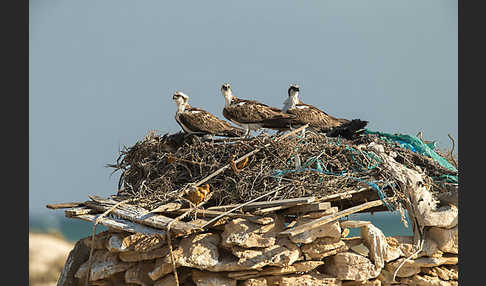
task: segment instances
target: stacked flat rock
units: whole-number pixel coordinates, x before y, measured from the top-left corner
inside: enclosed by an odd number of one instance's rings
[[[324,224],[302,235],[292,236],[283,236],[279,234],[290,227],[298,226],[310,220],[338,213],[336,206],[324,210],[297,215],[289,224],[287,215],[274,213],[259,221],[240,218],[227,219],[204,232],[171,238],[172,255],[165,235],[133,233],[112,229],[98,233],[93,242],[91,237],[81,239],[71,253],[58,285],[84,285],[89,265],[89,251],[93,248],[89,285],[176,285],[175,268],[179,285],[254,285],[392,285],[393,278],[404,285],[458,285],[458,260],[457,225],[448,228],[432,227],[427,229],[424,244],[418,253],[411,236],[385,236],[382,231],[367,221],[338,220]],[[350,228],[361,228],[361,236],[347,237]]]

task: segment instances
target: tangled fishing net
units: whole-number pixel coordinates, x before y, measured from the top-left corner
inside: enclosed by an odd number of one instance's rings
[[[307,196],[319,197],[364,188],[373,188],[382,200],[386,200],[386,206],[392,210],[403,198],[400,187],[382,165],[382,159],[367,145],[372,142],[383,145],[386,151],[393,150],[397,155],[395,160],[412,169],[419,168],[424,173],[432,193],[445,192],[456,184],[447,180],[451,176],[457,176],[457,171],[445,168],[429,157],[419,154],[374,134],[363,134],[352,140],[336,137],[329,137],[307,130],[305,136],[295,135],[276,141],[277,136],[261,135],[252,138],[239,140],[206,140],[182,133],[159,135],[152,131],[134,146],[121,150],[117,163],[109,166],[120,172],[118,196],[138,199],[139,203],[149,210],[166,203],[180,199],[181,191],[208,176],[227,164],[258,148],[262,149],[244,160],[207,181],[212,195],[206,206],[244,203],[278,188],[277,192],[263,200],[286,199]]]

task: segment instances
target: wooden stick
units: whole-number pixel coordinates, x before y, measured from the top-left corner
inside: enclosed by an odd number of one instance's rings
[[[187,212],[185,211],[193,210],[197,214],[198,218],[199,216],[209,218],[213,218],[224,213],[225,212],[207,209],[189,209],[185,208],[183,209],[174,210],[167,213],[176,214],[181,214]],[[260,219],[264,217],[253,215],[254,214],[238,213],[231,213],[226,215],[233,218]]]
[[[285,231],[279,233],[279,235],[288,235],[293,236],[312,229],[327,223],[331,222],[340,218],[357,212],[366,209],[381,205],[384,203],[380,200],[376,200],[374,201],[368,202],[360,205],[343,210],[331,215],[322,217],[305,224],[301,225],[289,230]]]
[[[215,222],[226,215],[244,206],[260,199],[264,197],[274,193],[278,191],[284,187],[282,187],[275,190],[258,197],[245,203],[241,204],[218,216],[208,222],[201,227],[203,229],[208,226]]]
[[[313,203],[316,199],[316,197],[303,197],[299,198],[289,199],[269,201],[257,202],[252,202],[254,203],[247,202],[243,209],[248,210],[260,208],[265,208],[285,206],[292,207],[301,204]],[[217,206],[208,208],[208,210],[225,210],[233,208],[241,204],[235,204],[233,205]]]

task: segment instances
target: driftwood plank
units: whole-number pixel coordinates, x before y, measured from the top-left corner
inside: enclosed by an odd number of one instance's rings
[[[183,204],[178,203],[170,202],[172,203],[165,204],[158,207],[150,211],[152,213],[157,213],[168,212],[176,210],[181,209],[182,205]]]
[[[305,224],[299,226],[289,230],[284,231],[279,233],[281,235],[288,235],[293,236],[330,222],[336,220],[340,218],[363,210],[382,205],[384,203],[380,200],[376,200],[374,201],[368,202],[357,206],[346,209],[347,210],[340,211],[334,214],[322,217]]]
[[[285,205],[282,205],[273,207],[265,208],[264,208],[253,211],[254,214],[259,215],[264,215],[264,214],[273,212],[285,209],[291,208],[292,206]]]
[[[211,218],[218,216],[224,213],[224,212],[213,210],[197,209],[192,210],[195,212],[198,217],[202,217]],[[257,219],[261,219],[263,217],[250,214],[236,213],[230,213],[226,216],[233,218]],[[185,208],[183,209],[174,210],[167,213],[178,214],[182,214],[191,209]]]
[[[70,202],[68,203],[63,203],[51,204],[47,204],[46,207],[50,209],[56,209],[69,208],[81,206],[84,204],[81,202]]]
[[[128,221],[123,219],[117,219],[110,217],[106,216],[100,219],[99,223],[108,227],[119,230],[134,233],[141,233],[151,235],[157,234],[163,236],[167,235],[164,230],[156,229]],[[83,220],[91,222],[95,221],[99,215],[87,214],[83,215],[73,216],[73,218],[77,218]]]
[[[294,206],[285,210],[283,213],[286,214],[300,214],[309,212],[322,211],[329,209],[331,207],[331,203],[329,202],[323,202],[319,203],[316,203],[306,204]]]
[[[333,201],[338,200],[347,199],[351,197],[355,194],[363,192],[370,190],[370,188],[362,188],[358,190],[353,190],[341,193],[334,194],[319,198],[319,201],[323,202],[326,201]]]
[[[174,219],[158,214],[152,213],[143,208],[131,205],[123,204],[111,211],[111,213],[124,219],[155,228],[166,230],[169,223],[174,220]],[[181,221],[172,222],[171,230],[177,235],[184,235],[189,234],[199,229],[198,227]],[[103,211],[110,209],[116,202],[112,200],[90,196],[90,198],[94,198],[97,200],[84,202],[87,206]]]
[[[269,201],[257,202],[253,202],[246,205],[241,208],[243,210],[251,210],[259,208],[267,208],[281,206],[294,206],[300,204],[311,203],[317,200],[315,197],[303,197],[301,198],[289,199]],[[231,209],[240,205],[235,204],[233,205],[217,206],[208,208],[208,210],[218,210],[223,211]]]
[[[76,207],[69,209],[65,210],[65,216],[69,218],[74,216],[88,214],[96,214],[101,212],[87,207],[81,206],[83,207]]]

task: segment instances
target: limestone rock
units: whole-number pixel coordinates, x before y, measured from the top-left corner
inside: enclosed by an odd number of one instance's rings
[[[346,281],[342,283],[342,286],[381,286],[382,284],[382,282],[380,280],[376,279],[372,280],[364,281]]]
[[[437,277],[425,275],[417,275],[417,274],[412,277],[401,279],[400,280],[401,283],[405,283],[406,285],[421,286],[455,286],[459,285],[457,281],[444,281]]]
[[[263,277],[259,277],[261,278],[252,278],[245,280],[242,284],[242,286],[267,286],[267,280]]]
[[[360,237],[347,237],[342,239],[342,240],[345,244],[347,249],[345,250],[349,250],[352,246],[356,246],[360,244],[363,244],[363,239]]]
[[[155,249],[160,248],[166,244],[166,236],[153,235],[149,235],[138,233],[124,237],[122,243],[122,247],[127,250],[132,251],[143,252],[147,252]]]
[[[155,265],[152,271],[149,272],[148,275],[151,279],[155,281],[173,271],[172,261],[170,255],[166,255],[165,257],[157,259],[155,262]],[[176,262],[175,264],[176,268],[180,266],[177,262],[178,257],[182,254],[180,250],[176,252],[174,252],[174,254]]]
[[[161,279],[158,280],[152,285],[157,286],[177,286],[177,285],[174,274],[170,273],[166,275]],[[192,270],[189,269],[191,268],[187,268],[182,271],[178,271],[178,275],[179,285],[185,285],[184,282],[189,279],[192,275]]]
[[[345,251],[347,248],[344,242],[339,238],[323,237],[325,238],[319,238],[310,244],[306,244],[301,247],[302,252],[307,260],[320,260],[325,257],[330,256],[342,251]]]
[[[397,272],[397,277],[409,277],[416,274],[420,272],[422,267],[434,267],[446,264],[447,265],[452,265],[457,264],[458,260],[456,256],[450,257],[423,257],[413,260],[409,260],[405,262]],[[396,270],[399,265],[405,260],[405,258],[401,258],[397,260],[386,264],[385,269],[393,274]]]
[[[99,250],[106,249],[106,244],[108,240],[111,236],[112,234],[108,231],[103,231],[95,235],[94,245],[92,242],[92,238],[91,236],[83,238],[82,240],[85,245],[89,248],[91,249],[92,244],[95,250]]]
[[[177,284],[174,275],[171,273],[168,274],[162,278],[156,281],[153,285],[156,286],[177,286]]]
[[[458,267],[456,266],[452,266],[448,267],[444,266],[439,266],[441,267],[423,268],[422,267],[421,273],[426,274],[430,276],[435,276],[440,278],[440,279],[448,281],[449,280],[458,280]]]
[[[96,250],[93,254],[90,275],[90,281],[93,281],[102,279],[107,278],[117,273],[125,271],[134,265],[133,263],[129,263],[125,262],[119,260],[117,254],[109,252],[105,250]],[[89,260],[83,263],[75,274],[75,278],[83,278],[87,276],[88,270],[88,266]]]
[[[456,256],[444,256],[440,257],[423,257],[413,260],[414,262],[415,263],[421,267],[433,267],[443,265],[456,265],[458,262],[458,257]]]
[[[222,245],[225,247],[230,248],[235,245],[247,248],[256,247],[269,247],[275,245],[275,222],[270,224],[262,225],[256,224],[242,218],[238,218],[230,221],[225,225],[222,235]]]
[[[317,273],[311,273],[307,274],[302,274],[304,275],[299,274],[286,276],[282,276],[278,278],[278,284],[270,284],[268,285],[291,286],[301,285],[310,286],[340,286],[342,285],[341,281],[335,278],[329,277],[329,276]],[[267,281],[268,283],[268,278]]]
[[[386,266],[385,264],[385,268],[381,270],[381,271],[377,278],[376,279],[381,281],[382,285],[389,285],[392,283],[393,279],[393,273],[389,272],[391,271],[386,270]]]
[[[459,215],[458,208],[454,205],[450,204],[450,205],[437,208],[435,211],[428,212],[426,216],[423,218],[425,226],[429,226],[445,228],[451,228],[457,226],[458,222],[458,213]]]
[[[283,275],[297,273],[303,273],[308,272],[325,263],[322,261],[302,261],[300,262],[296,262],[289,266],[279,267],[269,266],[271,267],[266,267],[260,271],[252,270],[254,271],[247,271],[228,273],[227,277],[239,280],[246,280],[252,278],[257,278],[262,276],[277,275]]]
[[[326,258],[324,266],[324,271],[332,276],[342,280],[356,280],[360,281],[372,279],[377,277],[380,273],[381,269],[377,269],[373,263],[367,258],[363,256],[350,252],[341,252],[333,256]]]
[[[426,237],[436,242],[439,249],[444,252],[449,253],[458,254],[458,226],[450,229],[446,229],[437,227],[431,227],[426,233]]]
[[[341,286],[342,284],[340,280],[336,278],[330,277],[327,275],[316,273],[310,273],[306,274],[299,274],[280,276],[268,276],[257,278],[251,278],[243,281],[242,286],[301,286]]]
[[[144,286],[148,286],[153,284],[153,283],[152,279],[148,276],[148,272],[152,270],[154,266],[154,262],[152,261],[143,261],[145,262],[140,262],[138,263],[133,267],[127,270],[125,273],[124,279],[126,283],[131,283]]]
[[[401,266],[396,275],[396,277],[410,277],[420,272],[421,270],[420,266],[417,264],[412,260],[408,260]],[[385,267],[386,271],[388,271],[392,277],[398,267],[406,258],[401,258],[397,260],[386,264]]]
[[[362,243],[357,245],[352,245],[350,248],[352,251],[360,255],[367,257],[369,257],[369,254],[370,250]]]
[[[218,246],[220,239],[219,235],[214,233],[205,233],[191,236],[187,238],[182,239],[179,246],[183,250],[183,254],[177,262],[183,266],[199,268],[216,265],[218,262],[219,255]]]
[[[439,250],[437,244],[434,240],[426,238],[423,245],[422,250],[418,253],[411,257],[416,258],[425,256],[434,257],[438,257],[442,256],[443,252]],[[413,236],[396,236],[392,238],[397,239],[403,257],[409,257],[417,251],[413,244]]]
[[[157,258],[166,257],[169,253],[169,247],[166,245],[162,247],[150,250],[150,251],[145,252],[133,250],[119,253],[119,256],[120,260],[127,262],[135,262],[139,261],[157,259]]]
[[[387,245],[387,250],[385,254],[384,259],[385,262],[389,262],[397,259],[403,255],[398,242],[395,238],[391,237],[386,237]]]
[[[239,264],[239,259],[236,258],[232,255],[223,255],[225,254],[221,255],[220,256],[218,263],[214,265],[206,267],[205,270],[216,272],[238,271],[248,270],[252,268],[251,267],[244,265]]]
[[[176,267],[183,266],[191,267],[201,269],[207,269],[207,268],[218,264],[219,254],[218,248],[217,246],[220,241],[219,235],[215,233],[206,233],[202,234],[192,235],[182,239],[179,244],[179,245],[173,252]],[[172,271],[172,262],[171,257],[169,254],[163,258],[157,260],[155,267],[148,275],[152,280],[156,280]]]
[[[387,241],[384,235],[381,230],[376,227],[372,224],[367,224],[361,227],[361,236],[364,243],[370,251],[369,255],[371,260],[373,261],[377,269],[383,268],[384,264],[384,258],[386,255],[388,244],[387,246]]]
[[[246,249],[239,247],[232,247],[232,253],[240,259],[237,264],[247,269],[251,269],[260,268],[267,265],[274,266],[286,266],[291,265],[301,257],[301,251],[299,247],[286,238],[279,238],[277,242],[271,247],[256,249]]]
[[[106,245],[107,250],[115,253],[128,251],[124,245],[122,245],[123,239],[123,238],[125,238],[118,234],[114,234],[107,240]]]
[[[193,282],[198,286],[236,286],[236,280],[228,278],[223,274],[219,273],[209,272],[204,272],[196,270],[193,270],[192,277]]]
[[[340,225],[338,221],[334,221],[317,227],[305,232],[292,236],[290,236],[290,240],[295,243],[302,243],[307,244],[312,242],[318,238],[324,237],[339,238],[341,237],[341,229]],[[309,222],[315,219],[305,219],[299,218],[295,226],[298,226]]]

